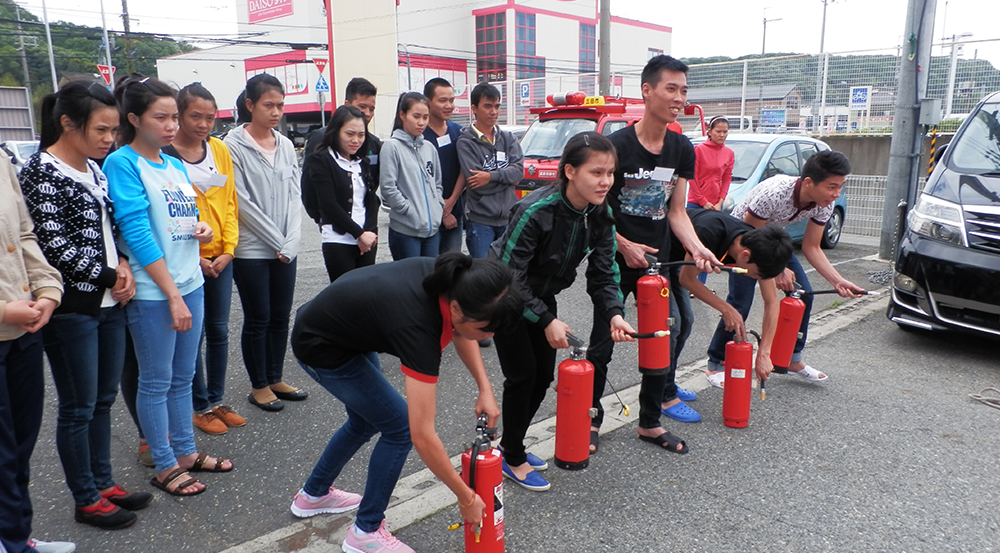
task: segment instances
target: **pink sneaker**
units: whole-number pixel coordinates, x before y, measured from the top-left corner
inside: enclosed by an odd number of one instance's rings
[[[362,498],[361,495],[347,492],[331,487],[326,495],[314,500],[308,498],[302,489],[295,496],[290,509],[295,516],[304,518],[326,513],[331,514],[341,513],[358,508]]]
[[[346,553],[379,553],[383,552],[414,553],[414,550],[397,539],[388,530],[384,519],[378,529],[371,533],[362,533],[355,524],[348,529],[347,534],[341,549]]]

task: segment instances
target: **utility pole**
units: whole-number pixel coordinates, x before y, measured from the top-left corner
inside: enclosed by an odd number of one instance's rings
[[[42,0],[43,14],[44,23],[46,34],[48,49],[51,73],[53,89],[53,92],[58,92],[59,88],[58,83],[54,59],[53,47],[45,0]]]
[[[957,68],[957,60],[961,47],[956,44],[957,41],[966,38],[971,37],[972,33],[962,33],[957,35],[952,35],[950,39],[951,41],[950,64],[948,77],[947,92],[945,98],[944,117],[947,118],[952,115],[953,107],[954,90]]]
[[[912,208],[915,197],[922,152],[922,135],[919,131],[920,104],[926,93],[936,7],[936,0],[908,0],[906,19],[903,35],[910,42],[901,51],[898,86],[883,211],[883,224],[880,235],[879,258],[891,260],[894,254],[898,237],[896,233],[899,214],[898,204],[906,200],[908,208]]]
[[[610,0],[600,0],[600,20],[599,43],[599,93],[602,95],[610,95],[610,59],[611,57]]]
[[[24,74],[24,78],[23,82],[28,94],[29,100],[28,104],[29,116],[33,126],[35,121],[33,111],[33,98],[31,92],[31,85],[30,76],[26,54],[26,50],[19,11],[19,5],[15,2],[16,15],[18,24],[19,46]]]
[[[133,66],[133,62],[130,49],[131,47],[130,23],[127,0],[122,0],[122,16],[124,33],[126,64],[127,73],[132,73],[134,69]]]
[[[763,26],[762,49],[761,56],[765,56],[766,46],[766,30],[768,22],[780,21],[782,18],[771,19],[767,19],[766,15],[766,11],[767,7],[763,8]]]
[[[100,0],[101,15],[102,19],[103,38],[106,56],[106,61],[110,73],[112,70],[112,60],[110,46],[110,42],[108,34],[103,3],[104,0]],[[112,80],[109,88],[114,89],[114,75],[113,71],[110,75]]]
[[[821,27],[821,31],[819,55],[817,58],[817,82],[816,84],[814,105],[812,109],[813,113],[814,131],[818,134],[822,127],[822,122],[824,118],[823,110],[825,110],[825,104],[820,102],[820,96],[826,76],[824,72],[820,69],[824,62],[825,58],[824,54],[825,50],[825,30],[827,10],[827,5],[836,0],[821,0],[823,3],[823,11]]]

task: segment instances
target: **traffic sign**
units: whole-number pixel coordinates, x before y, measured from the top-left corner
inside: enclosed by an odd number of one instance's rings
[[[330,88],[328,83],[324,77],[320,75],[315,86],[315,92],[330,92]]]
[[[519,84],[519,89],[520,106],[530,106],[531,102],[531,82],[523,82]]]
[[[114,66],[110,66],[97,64],[99,72],[105,81],[107,85],[111,85],[114,72],[116,68]]]
[[[871,97],[871,87],[867,86],[860,87],[852,87],[850,91],[850,109],[855,110],[865,110],[869,108]]]
[[[313,58],[313,62],[321,75],[323,74],[326,66],[327,66],[328,60],[324,58]]]

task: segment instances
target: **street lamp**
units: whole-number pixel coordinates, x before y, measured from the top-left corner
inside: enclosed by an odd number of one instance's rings
[[[767,19],[766,14],[766,10],[770,8],[766,7],[763,10],[763,27],[762,50],[762,56],[765,55],[766,43],[766,30],[768,22],[780,21],[782,18]]]

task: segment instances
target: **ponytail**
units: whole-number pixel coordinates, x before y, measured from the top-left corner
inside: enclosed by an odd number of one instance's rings
[[[422,283],[424,290],[432,296],[443,296],[448,300],[457,302],[467,320],[490,323],[484,330],[489,332],[514,324],[520,316],[523,309],[523,301],[517,287],[517,273],[510,267],[490,258],[476,259],[456,251],[442,253],[436,260],[433,272],[426,276]]]
[[[116,108],[115,97],[104,87],[95,83],[70,82],[63,86],[60,91],[45,96],[42,101],[41,108],[41,128],[39,149],[44,150],[56,143],[63,133],[62,116],[66,116],[77,129],[84,130],[92,114],[100,108],[105,107]]]

